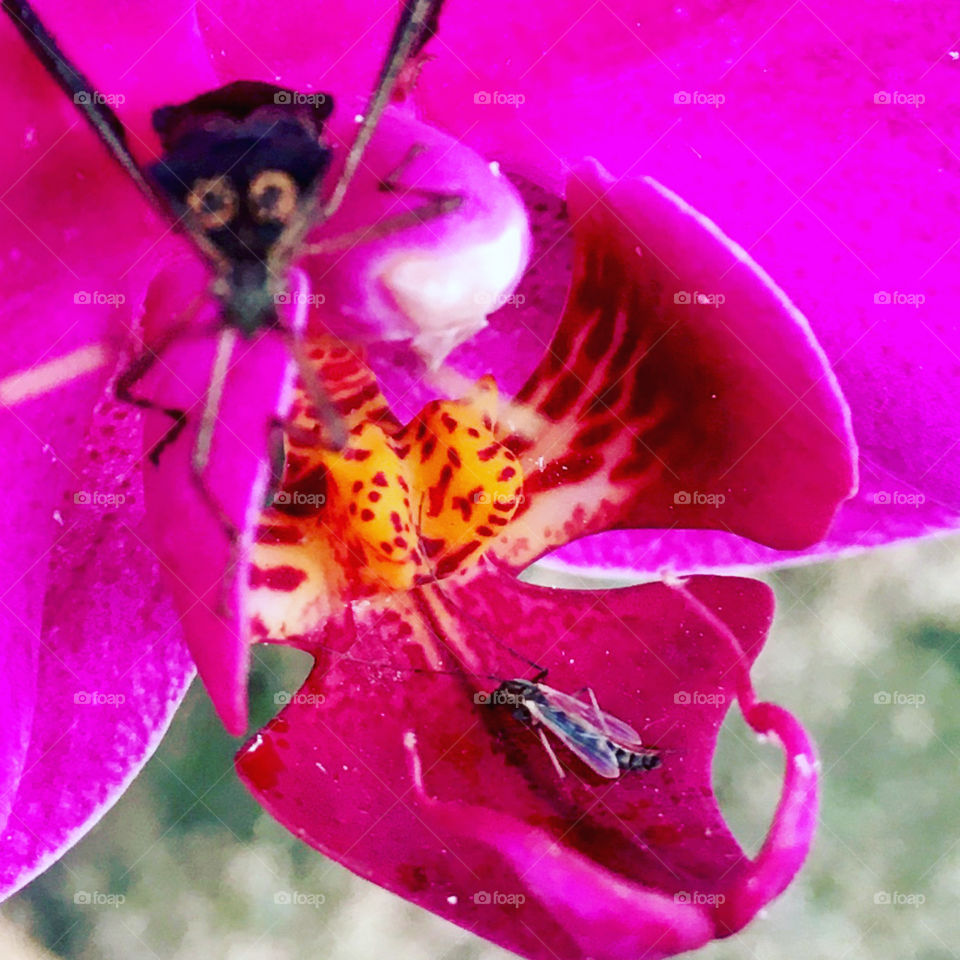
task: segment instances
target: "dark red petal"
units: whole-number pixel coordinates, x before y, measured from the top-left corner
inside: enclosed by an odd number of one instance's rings
[[[622,948],[654,957],[693,947],[736,928],[789,882],[810,844],[816,809],[815,762],[810,744],[795,721],[777,707],[755,704],[748,672],[771,619],[771,593],[755,581],[697,578],[677,587],[661,583],[615,591],[555,591],[487,573],[472,578],[357,608],[315,639],[316,667],[288,707],[252,740],[238,757],[238,772],[261,803],[299,836],[361,875],[524,956],[618,957]],[[660,769],[603,781],[553,741],[568,776],[560,781],[538,739],[504,708],[478,703],[476,693],[494,689],[498,680],[463,675],[456,664],[469,663],[475,675],[531,676],[525,656],[551,668],[547,683],[571,694],[588,684],[603,709],[634,726],[646,742],[664,749]],[[745,856],[726,827],[711,789],[711,765],[717,732],[734,695],[739,697],[749,723],[781,740],[788,754],[788,777],[770,838],[756,861]],[[514,904],[483,903],[483,892],[514,896]],[[427,668],[438,661],[450,673],[434,673]],[[356,659],[335,659],[331,646]]]
[[[581,166],[568,184],[568,203],[577,241],[573,286],[561,324],[543,361],[516,398],[535,409],[541,420],[513,442],[524,463],[526,500],[507,534],[514,543],[502,555],[518,566],[553,545],[610,528],[713,528],[737,533],[777,548],[800,548],[820,538],[855,485],[855,455],[847,411],[833,377],[802,316],[746,254],[676,196],[650,180],[612,182],[594,163]]]

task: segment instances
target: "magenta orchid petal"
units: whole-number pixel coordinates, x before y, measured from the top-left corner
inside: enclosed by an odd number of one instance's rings
[[[427,116],[510,168],[533,167],[556,179],[562,166],[589,151],[615,175],[649,173],[710,217],[748,249],[809,318],[850,404],[861,451],[861,494],[842,509],[831,537],[808,552],[817,555],[957,526],[960,503],[956,412],[939,399],[950,391],[960,368],[955,312],[957,247],[945,223],[960,191],[942,152],[955,135],[953,66],[943,39],[952,29],[943,11],[917,3],[877,10],[865,20],[852,6],[815,10],[760,3],[721,15],[709,4],[647,6],[639,23],[627,4],[523,10],[464,3],[449,11],[443,40],[459,57],[438,57],[435,81],[420,88]],[[525,93],[523,106],[471,105],[477,89]],[[726,539],[726,565],[756,562],[753,545]],[[510,41],[474,30],[479,16],[495,18]],[[649,537],[637,535],[631,565],[646,568]],[[671,535],[664,552],[683,550],[682,535]],[[623,566],[631,555],[620,549],[611,561]],[[705,538],[695,534],[689,552],[697,551]],[[589,123],[602,102],[602,123]],[[543,35],[558,41],[544,53]],[[579,545],[563,555],[579,561]]]
[[[176,339],[135,390],[165,408],[184,411],[187,425],[177,440],[159,452],[158,464],[144,467],[145,498],[152,531],[151,539],[180,617],[186,640],[212,700],[227,729],[237,735],[246,729],[247,705],[246,683],[249,664],[249,625],[241,613],[248,590],[248,541],[267,492],[269,434],[272,422],[283,415],[285,399],[293,387],[289,350],[277,333],[264,333],[250,340],[238,339],[230,356],[202,487],[191,467],[217,352],[217,338],[198,325],[196,334]],[[162,321],[183,306],[183,284],[178,277],[163,276],[154,286],[148,306]],[[173,426],[173,420],[161,411],[147,410],[143,451],[152,451]],[[227,523],[237,532],[238,541],[231,545]]]
[[[790,8],[763,1],[722,13],[711,3],[646,5],[641,18],[630,4],[543,4],[531,7],[463,0],[448,4],[415,95],[427,118],[513,171],[560,189],[566,167],[591,154],[616,176],[650,175],[702,212],[747,249],[808,318],[848,399],[860,444],[861,492],[841,509],[831,537],[805,551],[811,557],[956,527],[960,516],[960,449],[955,408],[945,403],[960,370],[955,314],[958,248],[948,226],[960,187],[943,153],[957,132],[952,115],[954,68],[945,38],[953,30],[947,11],[916,2],[872,11],[866,20],[855,7]],[[374,76],[390,20],[360,4],[325,23],[329,43],[293,50],[281,40],[285,18],[316,15],[307,3],[276,11],[260,1],[237,7],[224,1],[213,7],[241,37],[268,24],[269,64],[289,85],[323,84],[343,76],[355,90]],[[715,561],[698,554],[705,544],[724,567],[786,559],[730,536],[672,532],[653,543],[646,533],[611,535],[609,566],[646,569],[666,558],[702,568]],[[225,48],[249,76],[264,73],[224,30],[210,29],[211,55]],[[577,543],[562,553],[571,564],[604,565],[597,549]]]
[[[0,646],[0,701],[4,706],[4,719],[0,729],[0,836],[5,827],[16,796],[17,786],[21,777],[29,744],[36,703],[37,651],[37,635],[39,631],[39,610],[31,611],[31,601],[41,593],[16,577],[23,576],[4,569],[8,565],[4,562],[0,572],[5,582],[14,584],[4,595],[0,613],[0,627],[4,641]]]
[[[144,542],[142,489],[129,464],[139,434],[129,408],[113,406],[97,414],[94,432],[83,435],[85,456],[72,464],[71,491],[48,522],[55,530],[42,565],[46,596],[35,622],[20,624],[37,649],[33,664],[21,656],[21,672],[8,678],[22,697],[35,681],[37,709],[30,714],[24,760],[13,769],[4,755],[3,772],[16,774],[5,799],[10,806],[0,845],[0,898],[12,894],[59,857],[100,819],[125,789],[157,745],[195,672],[180,635],[176,615],[159,588],[156,558]],[[15,700],[5,700],[4,728],[16,726]],[[7,660],[19,637],[5,634],[3,648]]]
[[[4,831],[0,865],[0,897],[11,893],[55,859],[102,815],[154,749],[193,671],[176,635],[159,648],[150,647],[147,629],[162,613],[141,611],[151,586],[137,575],[136,545],[114,536],[107,549],[125,557],[123,576],[99,557],[85,558],[91,574],[66,587],[62,568],[66,546],[82,550],[81,517],[95,508],[73,501],[89,492],[77,460],[94,412],[158,261],[171,245],[160,241],[167,228],[123,175],[106,160],[103,149],[3,16],[0,23],[4,81],[6,146],[0,159],[4,353],[0,363],[0,449],[3,453],[0,576],[0,626],[3,648],[4,721],[0,749],[0,828]],[[57,24],[78,41],[84,33],[92,56],[91,75],[118,51],[104,54],[102,26],[85,6],[60,7]],[[74,695],[104,692],[116,701],[104,709],[74,701]],[[109,566],[114,580],[108,584],[95,576]],[[159,76],[154,65],[138,77]],[[124,51],[128,67],[137,55]]]
[[[297,835],[362,875],[524,956],[615,956],[627,944],[637,955],[664,956],[734,931],[788,884],[808,850],[816,818],[816,763],[809,740],[789,713],[755,701],[748,673],[773,615],[770,590],[755,581],[697,578],[677,586],[661,583],[607,592],[559,591],[528,585],[489,571],[357,608],[300,646],[315,654],[317,665],[289,706],[238,755],[238,771],[259,801]],[[539,740],[504,708],[491,706],[479,692],[527,671],[523,656],[550,665],[549,684],[565,692],[588,686],[604,710],[636,727],[644,741],[663,750],[661,768],[605,781],[556,743],[555,752],[567,775],[561,781]],[[788,772],[773,827],[761,855],[751,861],[732,838],[710,789],[712,756],[720,723],[736,695],[750,724],[784,744]],[[509,903],[484,900],[484,890],[513,896]],[[459,655],[439,654],[438,637]],[[457,662],[469,664],[470,675],[458,673]]]

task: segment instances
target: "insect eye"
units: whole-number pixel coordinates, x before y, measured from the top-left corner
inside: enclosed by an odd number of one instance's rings
[[[256,175],[250,185],[249,194],[252,211],[257,220],[262,222],[266,221],[287,222],[294,211],[298,197],[298,188],[292,177],[282,170],[265,170]]]
[[[207,179],[198,179],[194,184],[187,198],[188,206],[204,230],[214,230],[226,226],[236,215],[238,204],[237,194],[229,180],[223,177],[216,177]]]

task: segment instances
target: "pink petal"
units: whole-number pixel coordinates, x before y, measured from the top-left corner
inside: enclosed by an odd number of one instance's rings
[[[279,336],[270,332],[236,343],[213,435],[209,464],[203,474],[213,505],[205,500],[193,477],[191,464],[216,350],[216,338],[210,331],[215,307],[207,304],[206,321],[198,317],[194,332],[175,342],[135,391],[164,407],[186,411],[188,425],[179,438],[159,455],[159,466],[144,465],[145,496],[151,529],[150,542],[160,561],[165,582],[172,594],[188,646],[216,709],[230,733],[243,733],[247,721],[246,682],[249,663],[249,624],[238,613],[244,606],[248,580],[248,541],[260,512],[268,480],[267,443],[271,421],[283,412],[284,397],[291,390],[290,358]],[[159,278],[150,294],[148,328],[160,327],[185,306],[184,267]],[[148,451],[169,431],[173,421],[161,412],[146,412],[143,450]],[[240,542],[233,548],[219,512],[241,532]],[[194,275],[198,285],[203,281],[198,269]]]
[[[3,569],[4,582],[13,584],[5,593],[0,611],[0,628],[3,638],[0,648],[0,703],[4,703],[4,717],[0,732],[0,832],[5,827],[13,805],[28,749],[36,702],[37,652],[37,629],[39,610],[31,608],[31,601],[36,609],[39,591],[23,580],[21,574]],[[9,566],[5,556],[1,561],[4,569]]]
[[[289,706],[248,744],[238,757],[238,772],[260,802],[297,835],[367,878],[523,956],[665,956],[735,930],[788,884],[806,854],[816,817],[815,759],[805,733],[784,710],[754,701],[748,670],[772,617],[770,590],[752,581],[699,578],[677,588],[662,583],[605,592],[555,591],[489,573],[353,609],[309,644],[318,664]],[[645,741],[664,749],[662,768],[603,781],[557,744],[555,749],[568,774],[560,781],[538,739],[504,709],[480,704],[474,693],[531,670],[502,644],[551,668],[548,683],[566,692],[590,685],[603,709],[636,727]],[[784,743],[788,773],[770,837],[755,861],[746,857],[726,828],[709,785],[716,733],[735,694],[752,726]],[[483,891],[524,896],[523,905],[483,903]],[[350,651],[341,660],[330,649]]]
[[[952,113],[955,63],[947,56],[952,25],[944,10],[914,2],[858,8],[849,5],[784,7],[758,2],[729,13],[709,4],[646,6],[639,21],[631,5],[553,6],[531,10],[465,3],[452,7],[444,21],[443,43],[458,55],[437,58],[435,77],[419,91],[428,117],[511,169],[537,166],[547,178],[588,152],[616,175],[648,173],[703,212],[749,250],[810,320],[849,401],[861,450],[861,493],[841,513],[831,539],[811,553],[831,552],[956,526],[960,503],[960,450],[955,409],[942,403],[960,372],[955,306],[958,248],[949,226],[960,188],[946,145],[956,139],[957,123]],[[522,107],[470,106],[476,89],[524,92]],[[726,541],[716,561],[756,562],[752,545]],[[678,539],[649,561],[699,552],[705,540],[696,534],[687,548]],[[723,94],[721,106],[675,103],[678,93]],[[926,97],[922,105],[875,102],[897,94]],[[895,292],[925,299],[919,306],[883,303]],[[496,34],[475,29],[480,15],[498,22]],[[650,540],[631,540],[633,565],[641,552]],[[625,548],[610,558],[614,564],[632,560]]]
[[[530,242],[526,214],[514,186],[480,156],[397,106],[384,114],[339,212],[309,239],[324,244],[348,237],[351,245],[301,259],[300,266],[310,274],[313,297],[320,305],[311,316],[311,327],[349,342],[387,342],[440,340],[433,353],[421,348],[420,352],[436,365],[457,342],[442,342],[459,331],[461,338],[471,337],[512,291],[525,267]],[[329,182],[334,183],[356,129],[354,118],[337,110],[328,132],[336,155]],[[424,376],[422,362],[393,388],[410,407],[416,408],[408,395]],[[403,216],[422,218],[378,236],[376,226]],[[443,198],[460,205],[442,214],[429,212]],[[412,358],[394,350],[391,359],[410,366]],[[398,184],[395,193],[382,189],[385,180]],[[386,369],[388,379],[397,380],[397,372]]]
[[[95,138],[80,121],[74,107],[43,71],[4,16],[0,21],[5,91],[5,148],[0,158],[4,348],[0,369],[0,446],[4,457],[0,576],[5,585],[0,608],[6,711],[0,745],[0,825],[6,825],[0,885],[5,893],[25,882],[95,822],[152,749],[182,691],[190,670],[174,638],[167,650],[143,652],[144,634],[115,637],[103,628],[107,613],[92,614],[88,599],[78,592],[77,606],[92,620],[89,635],[81,626],[50,645],[46,639],[62,616],[55,607],[41,619],[50,576],[66,590],[55,562],[70,535],[60,525],[75,494],[80,492],[75,455],[155,264],[142,256],[149,247],[159,256],[167,246],[155,246],[165,226],[108,160]],[[126,697],[126,707],[111,712],[80,710],[70,699],[77,684],[96,691],[98,677]],[[102,26],[85,6],[66,11],[94,43],[93,52],[103,51]],[[90,764],[72,783],[78,764]],[[138,620],[132,614],[125,624],[135,630]]]
[[[142,491],[135,472],[124,476],[138,432],[130,410],[113,404],[98,415],[94,432],[86,437],[89,456],[74,465],[70,492],[58,506],[59,524],[47,515],[57,539],[38,568],[45,573],[36,591],[46,588],[41,627],[37,602],[36,634],[25,621],[21,630],[35,643],[37,655],[31,672],[23,662],[20,674],[10,677],[25,695],[36,676],[36,711],[19,716],[19,727],[27,736],[25,756],[13,768],[4,756],[3,771],[16,774],[6,799],[10,807],[0,846],[0,896],[10,895],[51,864],[91,828],[114,803],[157,746],[193,675],[192,663],[181,639],[175,614],[159,588],[156,558],[144,543]],[[3,636],[4,656],[8,663],[18,636]],[[8,700],[3,726],[18,724]]]

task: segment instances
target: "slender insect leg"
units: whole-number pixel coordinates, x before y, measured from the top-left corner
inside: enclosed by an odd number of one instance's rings
[[[89,79],[67,59],[55,39],[26,0],[3,0],[2,8],[35,55],[64,92],[75,104],[114,158],[148,198],[165,208],[166,201],[145,178],[127,143],[126,130],[116,113],[104,102]]]
[[[400,178],[417,158],[429,149],[428,145],[421,143],[415,143],[409,148],[407,152],[394,169],[385,177],[380,180],[380,190],[395,191],[399,185]]]
[[[268,424],[268,452],[270,467],[270,476],[264,502],[265,509],[272,506],[283,479],[286,460],[285,436],[290,436],[294,443],[302,447],[319,447],[321,444],[317,434],[279,417],[273,417]]]
[[[265,509],[272,505],[282,482],[286,459],[286,454],[284,438],[285,430],[285,423],[278,417],[274,417],[269,421],[267,438],[270,473],[263,503]]]
[[[542,727],[538,727],[538,734],[543,745],[560,779],[564,779],[566,775],[553,749],[545,732]]]
[[[156,346],[149,346],[131,360],[130,364],[118,375],[113,392],[118,400],[145,410],[153,410],[163,413],[174,421],[171,427],[150,450],[148,457],[152,463],[158,464],[161,452],[178,437],[187,424],[186,412],[177,408],[167,407],[132,392],[132,388],[149,372],[171,346],[184,336],[190,327],[190,322],[205,298],[199,295],[184,312],[184,317],[164,335]]]
[[[604,713],[600,710],[598,702],[592,687],[585,688],[589,695],[592,706],[596,717],[599,722],[601,729],[605,736],[610,737],[610,732],[607,726]]]
[[[435,203],[446,202],[454,209],[462,203],[465,198],[462,194],[436,190],[402,183],[401,178],[415,160],[429,149],[428,145],[421,143],[414,143],[393,170],[380,180],[379,189],[384,192],[411,194],[422,196]]]
[[[442,0],[404,0],[403,7],[373,93],[357,134],[346,157],[340,176],[329,197],[320,209],[316,223],[326,220],[338,209],[360,163],[365,150],[383,113],[390,101],[402,70],[412,56],[419,54],[425,44],[436,31]]]
[[[304,389],[311,403],[316,408],[317,418],[322,427],[322,442],[329,449],[341,451],[347,442],[347,434],[344,420],[312,367],[306,346],[300,336],[295,332],[287,335],[288,348],[297,366]]]
[[[239,534],[237,527],[210,490],[206,481],[205,472],[209,462],[213,438],[220,409],[230,360],[238,337],[237,331],[232,327],[226,327],[220,333],[197,436],[191,456],[191,477],[199,493],[220,522],[232,545],[236,544]]]
[[[422,225],[458,209],[464,201],[463,195],[424,190],[420,188],[408,187],[407,191],[430,195],[430,199],[422,206],[387,217],[376,223],[360,228],[304,246],[302,255],[330,254],[380,239],[409,228]]]

